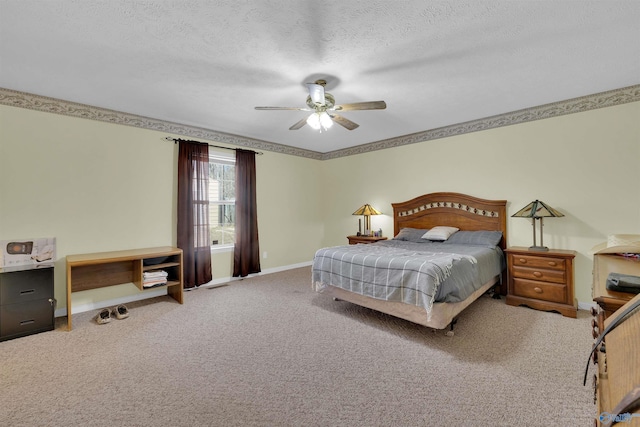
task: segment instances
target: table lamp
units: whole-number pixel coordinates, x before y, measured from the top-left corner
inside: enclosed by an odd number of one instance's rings
[[[364,230],[364,234],[362,233],[360,221],[359,222],[359,227],[358,234],[365,236],[370,236],[371,234],[370,215],[378,215],[382,214],[374,208],[369,204],[365,204],[353,213],[352,215],[363,215],[365,224]]]
[[[529,247],[529,250],[538,251],[548,251],[548,248],[543,245],[543,217],[563,217],[563,214],[539,200],[535,200],[511,216],[513,217],[532,218],[533,234],[533,246]],[[536,220],[540,220],[540,246],[537,245],[536,240]]]

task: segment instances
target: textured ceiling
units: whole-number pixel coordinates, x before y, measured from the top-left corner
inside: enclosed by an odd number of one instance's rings
[[[0,0],[0,87],[325,153],[350,147],[624,87],[640,83],[640,1],[492,1],[472,0],[444,1],[219,1],[202,0],[172,1]],[[334,95],[337,103],[385,100],[387,110],[346,112],[342,114],[361,125],[352,132],[338,126],[320,134],[307,126],[294,132],[287,129],[306,114],[300,111],[255,111],[254,106],[304,106],[307,93],[304,84],[319,78],[327,79],[326,90]]]

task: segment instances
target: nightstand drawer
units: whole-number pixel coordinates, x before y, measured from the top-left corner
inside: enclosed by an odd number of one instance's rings
[[[532,280],[513,278],[513,291],[514,295],[524,297],[553,302],[565,303],[567,299],[566,290],[566,285],[561,284],[546,283]]]
[[[559,271],[555,270],[540,269],[519,267],[513,267],[513,276],[516,278],[521,278],[539,281],[557,283],[562,284],[566,284],[566,275],[564,270]]]
[[[533,268],[542,268],[549,269],[560,270],[564,271],[566,267],[565,264],[565,260],[561,258],[543,257],[529,255],[513,254],[512,257],[513,266],[521,266]]]

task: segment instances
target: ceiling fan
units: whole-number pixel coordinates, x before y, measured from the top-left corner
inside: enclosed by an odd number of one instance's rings
[[[312,112],[309,116],[302,119],[290,127],[289,130],[297,130],[301,128],[306,124],[316,130],[325,131],[331,127],[334,122],[342,126],[348,130],[354,130],[360,125],[336,113],[338,112],[361,110],[368,110],[385,109],[387,104],[383,101],[379,101],[361,102],[336,105],[334,96],[324,90],[326,84],[326,80],[317,80],[313,83],[307,83],[309,94],[306,100],[307,107],[255,107],[256,110],[289,110],[310,111]]]

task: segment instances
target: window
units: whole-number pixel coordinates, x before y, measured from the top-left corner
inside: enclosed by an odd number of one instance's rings
[[[235,158],[210,153],[209,160],[209,210],[211,243],[212,247],[233,246],[235,238]]]

